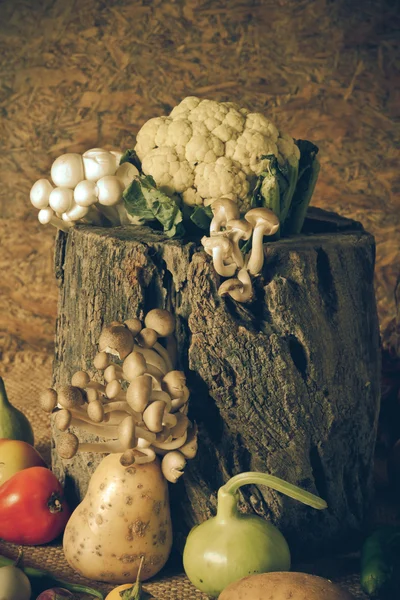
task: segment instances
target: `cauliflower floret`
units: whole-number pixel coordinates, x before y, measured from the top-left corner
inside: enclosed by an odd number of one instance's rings
[[[182,100],[180,104],[173,108],[169,116],[174,119],[179,118],[187,118],[188,114],[197,107],[201,100],[199,97],[189,96]]]
[[[293,138],[289,134],[284,133],[277,139],[278,155],[278,163],[283,164],[287,160],[292,166],[296,166],[300,158],[300,151],[298,147],[294,142]]]
[[[195,169],[195,178],[194,182],[198,192],[204,199],[204,205],[210,204],[209,200],[232,194],[234,198],[240,201],[239,203],[244,208],[249,191],[249,183],[246,178],[245,173],[241,170],[240,166],[228,158],[224,157],[220,157],[213,163],[200,163]]]
[[[270,138],[255,130],[245,129],[242,135],[235,141],[229,141],[226,145],[226,156],[231,158],[237,162],[242,166],[244,172],[249,176],[253,174],[259,175],[268,165],[268,159],[261,160],[261,156],[272,154],[277,155],[277,146]]]
[[[193,185],[194,175],[192,168],[186,160],[181,160],[174,149],[169,147],[164,146],[152,149],[144,158],[142,162],[142,169],[145,174],[153,177],[159,189],[170,195],[176,192],[181,193]]]
[[[157,147],[156,138],[158,134],[159,129],[164,127],[165,122],[168,118],[163,116],[150,119],[145,123],[139,131],[136,138],[136,143],[135,150],[141,162],[147,154],[154,148]]]

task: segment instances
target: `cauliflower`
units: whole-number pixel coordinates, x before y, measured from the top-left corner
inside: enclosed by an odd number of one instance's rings
[[[271,159],[275,158],[282,169],[287,171],[289,182],[296,182],[300,152],[290,135],[282,133],[262,114],[250,112],[231,102],[220,102],[189,96],[171,111],[170,115],[149,119],[138,132],[135,150],[142,164],[143,174],[152,176],[158,188],[167,194],[179,193],[185,204],[207,206],[220,197],[227,197],[236,202],[242,214],[251,208],[252,195],[257,178],[269,168]]]

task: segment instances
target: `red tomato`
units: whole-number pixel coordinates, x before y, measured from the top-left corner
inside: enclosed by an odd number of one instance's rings
[[[0,487],[0,539],[18,544],[33,545],[44,544],[53,540],[61,534],[70,516],[71,512],[63,496],[63,488],[55,476],[49,469],[42,467],[33,467],[22,470],[14,475]]]

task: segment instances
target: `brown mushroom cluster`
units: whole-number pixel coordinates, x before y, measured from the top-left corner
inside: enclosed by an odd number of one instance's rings
[[[238,205],[228,198],[222,198],[215,201],[211,205],[213,216],[210,226],[210,237],[204,236],[201,241],[206,253],[212,256],[214,268],[218,274],[227,279],[220,286],[218,292],[220,296],[230,295],[233,299],[239,302],[249,302],[254,294],[250,275],[256,276],[261,271],[264,261],[263,237],[275,234],[279,228],[279,219],[269,208],[253,208],[244,215],[244,219],[241,219]],[[252,250],[244,257],[240,246],[240,242],[246,242],[252,237]]]
[[[55,425],[62,433],[58,436],[57,451],[63,459],[70,459],[78,452],[121,453],[121,464],[127,466],[151,462],[160,454],[162,472],[167,480],[174,483],[182,474],[187,460],[195,457],[197,449],[197,426],[189,421],[187,414],[188,410],[189,391],[184,372],[175,369],[176,349],[174,336],[175,320],[172,314],[162,309],[154,309],[147,313],[143,323],[137,318],[122,322],[114,322],[103,328],[99,339],[98,350],[93,362],[94,367],[102,373],[104,383],[94,382],[86,371],[79,371],[73,375],[70,385],[60,386],[57,391],[51,388],[46,390],[41,396],[40,402],[42,409],[49,413],[55,412]],[[105,440],[91,443],[81,443],[77,435],[68,430],[71,426]],[[122,364],[112,362],[114,357]]]

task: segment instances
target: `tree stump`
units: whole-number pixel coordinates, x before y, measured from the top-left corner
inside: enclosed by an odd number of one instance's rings
[[[189,415],[199,426],[199,450],[196,459],[189,461],[184,475],[175,486],[170,485],[176,543],[180,546],[190,527],[215,513],[217,489],[234,474],[251,470],[271,473],[321,496],[328,502],[329,510],[317,511],[263,487],[249,486],[241,490],[242,511],[253,512],[272,520],[285,535],[294,554],[332,549],[363,528],[371,499],[373,457],[380,398],[380,367],[379,332],[373,285],[375,239],[357,223],[317,209],[310,209],[302,234],[265,244],[266,258],[263,273],[254,281],[255,299],[247,305],[217,296],[220,278],[215,272],[211,260],[196,243],[168,239],[149,228],[131,226],[111,229],[77,226],[66,235],[59,233],[56,254],[56,273],[60,288],[53,385],[67,384],[75,371],[84,369],[97,378],[92,364],[102,326],[108,322],[142,316],[153,307],[166,307],[176,315],[180,367],[185,371],[191,393]],[[53,451],[53,471],[79,499],[84,495],[91,475],[102,456],[83,454],[64,462]]]

